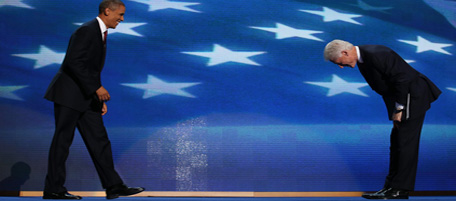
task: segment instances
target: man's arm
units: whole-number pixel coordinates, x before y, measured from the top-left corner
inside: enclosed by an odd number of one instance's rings
[[[90,60],[91,55],[90,51],[94,42],[93,40],[94,32],[91,28],[87,26],[83,26],[76,31],[71,38],[67,53],[66,63],[65,66],[64,71],[68,73],[78,84],[85,95],[90,96],[98,90],[101,86],[101,82],[99,77],[99,73],[95,73],[97,72],[92,69],[88,69],[91,67]]]
[[[106,101],[110,100],[110,95],[106,89],[102,86],[97,90],[96,89],[96,93],[97,95],[99,100],[102,101]]]
[[[395,100],[396,104],[396,109],[402,109],[406,107],[407,101],[407,97],[409,90],[410,83],[416,79],[419,73],[415,70],[396,53],[392,50],[384,51],[376,57],[376,66],[382,73],[384,75],[383,79],[387,80],[393,90]]]
[[[407,97],[409,90],[409,86],[411,82],[415,76],[409,73],[414,73],[413,71],[409,72],[408,69],[412,69],[400,56],[393,52],[388,55],[385,65],[387,70],[386,72],[387,79],[393,84],[395,100],[397,104],[396,103],[396,107],[398,104],[403,106],[406,105]]]

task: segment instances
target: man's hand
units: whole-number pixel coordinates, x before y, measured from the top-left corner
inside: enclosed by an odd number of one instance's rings
[[[107,105],[104,101],[103,104],[102,111],[102,115],[105,115],[107,112]]]
[[[399,128],[399,124],[401,121],[402,115],[402,111],[398,112],[393,113],[392,119],[394,124],[394,127]]]
[[[110,96],[107,90],[102,86],[96,91],[96,93],[100,101],[106,101],[110,100]]]
[[[402,111],[399,112],[395,113],[394,113],[392,117],[392,120],[396,122],[401,122],[402,115]]]

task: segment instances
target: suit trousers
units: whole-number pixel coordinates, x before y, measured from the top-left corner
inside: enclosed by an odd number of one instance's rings
[[[68,191],[64,186],[66,175],[66,169],[65,164],[69,154],[69,150],[74,138],[75,129],[77,128],[88,150],[101,181],[103,188],[107,188],[119,184],[124,183],[114,168],[110,139],[109,141],[107,133],[104,125],[101,112],[90,109],[84,112],[81,112],[55,103],[54,106],[56,128],[49,153],[48,167],[48,171],[45,182],[45,187],[44,191],[50,193],[59,193]]]
[[[385,188],[392,188],[411,191],[414,190],[417,168],[420,137],[425,115],[423,114],[422,116],[412,119],[400,122],[397,127],[393,127],[390,138],[390,156],[389,173],[386,178]]]

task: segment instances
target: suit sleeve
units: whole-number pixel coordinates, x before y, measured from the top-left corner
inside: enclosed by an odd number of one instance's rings
[[[407,94],[409,93],[409,89],[410,83],[416,79],[417,73],[415,70],[396,53],[391,50],[390,51],[383,53],[381,57],[377,57],[378,61],[374,62],[381,65],[380,67],[383,71],[384,79],[386,79],[392,89],[394,94],[391,94],[394,96],[396,103],[403,104],[401,105],[406,105],[407,101]]]
[[[83,26],[78,29],[72,36],[67,52],[67,63],[64,70],[77,82],[80,87],[82,91],[86,96],[90,96],[94,94],[97,89],[101,87],[100,73],[95,70],[90,62],[94,62],[89,58],[95,55],[90,55],[93,50],[94,37],[93,37],[96,32],[88,26]]]

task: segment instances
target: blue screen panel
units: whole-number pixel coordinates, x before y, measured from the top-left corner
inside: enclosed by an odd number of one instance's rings
[[[392,127],[380,96],[371,90],[357,69],[341,69],[322,58],[325,44],[335,38],[347,40],[355,44],[381,44],[392,48],[416,69],[430,78],[444,92],[428,112],[422,133],[416,190],[456,190],[456,145],[454,101],[456,97],[455,43],[456,25],[454,16],[456,2],[451,0],[393,1],[353,0],[340,1],[320,0],[251,0],[247,1],[237,0],[125,0],[126,8],[125,20],[115,29],[109,29],[107,56],[102,78],[103,86],[112,94],[104,120],[112,143],[116,168],[127,184],[146,187],[149,191],[358,191],[377,190],[382,187],[388,169],[389,133]],[[47,154],[54,130],[53,104],[42,98],[49,83],[61,64],[71,35],[80,24],[96,17],[99,1],[85,0],[58,2],[47,0],[0,0],[0,159],[0,190],[16,189],[38,191],[43,189],[47,165]],[[101,190],[101,185],[86,148],[77,133],[67,164],[67,186],[69,190]]]

